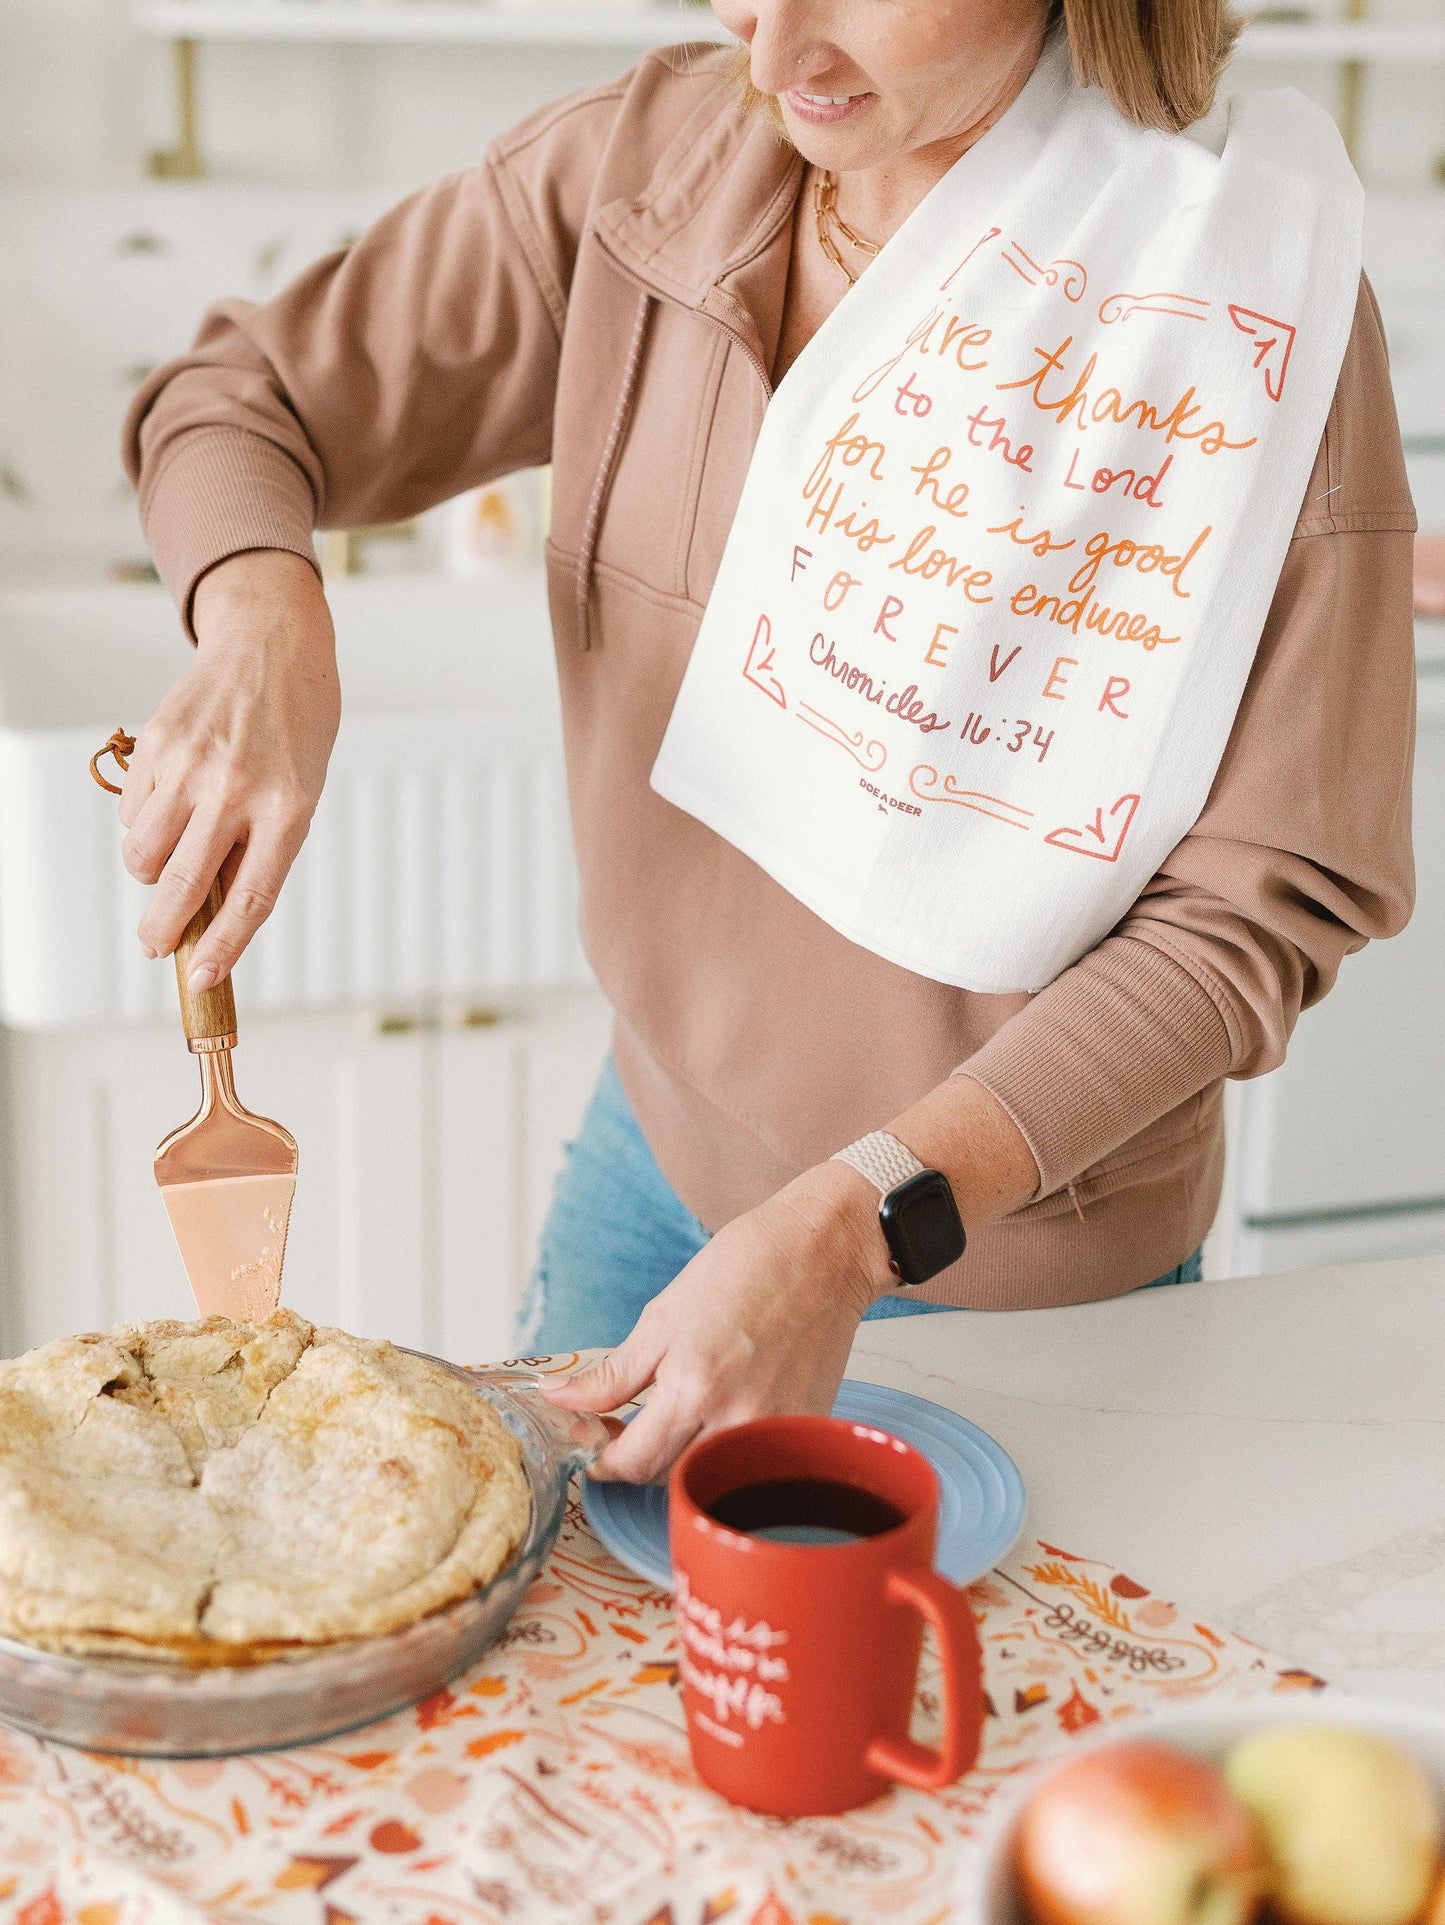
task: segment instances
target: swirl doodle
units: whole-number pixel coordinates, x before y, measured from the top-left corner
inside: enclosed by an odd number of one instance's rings
[[[795,711],[799,720],[842,748],[862,767],[875,774],[881,770],[888,760],[886,747],[877,740],[866,740],[863,731],[850,732],[809,705],[799,702]]]
[[[1051,287],[1059,286],[1067,299],[1075,304],[1081,301],[1088,285],[1088,274],[1083,264],[1070,258],[1056,259],[1046,266],[1035,261],[1017,241],[1008,241],[1003,249],[1002,258],[1017,274],[1033,286],[1042,282]]]
[[[1126,320],[1137,313],[1146,312],[1200,321],[1207,320],[1210,307],[1208,300],[1167,291],[1138,294],[1121,291],[1104,298],[1098,309],[1098,319],[1105,325],[1112,325]]]
[[[1117,1630],[1100,1624],[1065,1600],[1052,1601],[1039,1597],[1025,1586],[1017,1586],[1044,1610],[1042,1625],[1063,1643],[1077,1647],[1090,1657],[1123,1667],[1136,1676],[1151,1674],[1168,1675],[1186,1669],[1188,1659],[1162,1644],[1148,1645],[1120,1634]]]
[[[971,810],[1025,831],[1033,820],[1035,812],[985,792],[961,788],[951,772],[940,776],[939,770],[922,763],[911,770],[909,781],[912,792],[923,800],[949,803]]]

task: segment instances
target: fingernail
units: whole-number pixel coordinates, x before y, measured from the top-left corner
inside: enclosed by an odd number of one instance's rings
[[[217,980],[217,973],[212,965],[198,965],[188,975],[188,986],[192,993],[203,993],[214,985]]]

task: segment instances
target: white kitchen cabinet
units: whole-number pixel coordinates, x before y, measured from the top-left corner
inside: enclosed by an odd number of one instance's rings
[[[284,1300],[306,1316],[463,1359],[503,1356],[565,1141],[575,1131],[606,1047],[608,1016],[598,992],[588,989],[534,991],[446,1018],[412,1009],[249,1017],[243,1007],[235,1073],[246,1106],[284,1121],[298,1139],[301,1161],[284,1276]],[[195,1108],[199,1080],[176,1020],[4,1037],[8,1238],[3,1343],[10,1353],[55,1335],[136,1317],[195,1314],[150,1166],[155,1145]]]
[[[1346,960],[1335,988],[1319,1007],[1303,1014],[1282,1069],[1230,1091],[1230,1168],[1224,1205],[1210,1252],[1211,1273],[1238,1276],[1359,1260],[1445,1252],[1445,835],[1445,633],[1440,624],[1423,624],[1414,802],[1418,897],[1414,918],[1403,934]]]

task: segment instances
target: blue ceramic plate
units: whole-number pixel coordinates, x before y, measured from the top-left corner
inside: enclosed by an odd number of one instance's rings
[[[833,1415],[888,1430],[920,1451],[933,1464],[941,1486],[941,1509],[935,1564],[940,1573],[958,1583],[969,1583],[994,1565],[1017,1540],[1025,1514],[1025,1494],[1021,1476],[1009,1455],[981,1429],[947,1409],[915,1395],[859,1381],[843,1381]],[[668,1589],[671,1585],[666,1487],[599,1482],[583,1477],[582,1502],[588,1521],[606,1547],[635,1572]]]

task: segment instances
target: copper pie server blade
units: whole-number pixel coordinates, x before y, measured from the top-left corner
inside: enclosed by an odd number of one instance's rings
[[[277,1308],[298,1161],[296,1142],[280,1124],[248,1113],[236,1097],[231,1056],[237,1040],[235,1001],[229,977],[198,996],[187,983],[193,952],[224,900],[219,877],[183,934],[174,956],[184,1029],[201,1070],[202,1100],[196,1116],[164,1139],[156,1154],[153,1168],[199,1311],[241,1322],[263,1319]],[[90,773],[98,786],[117,797],[124,792],[100,771],[107,754],[126,772],[136,739],[119,727],[89,761]]]
[[[186,982],[193,951],[221,905],[223,894],[218,879],[186,930],[174,955],[182,1017],[189,1045],[200,1066],[202,1097],[197,1115],[166,1137],[157,1150],[153,1168],[199,1312],[240,1321],[264,1320],[277,1306],[298,1161],[296,1141],[281,1124],[251,1114],[240,1104],[235,1089],[231,1056],[237,1042],[235,1001],[229,977],[197,996]]]

